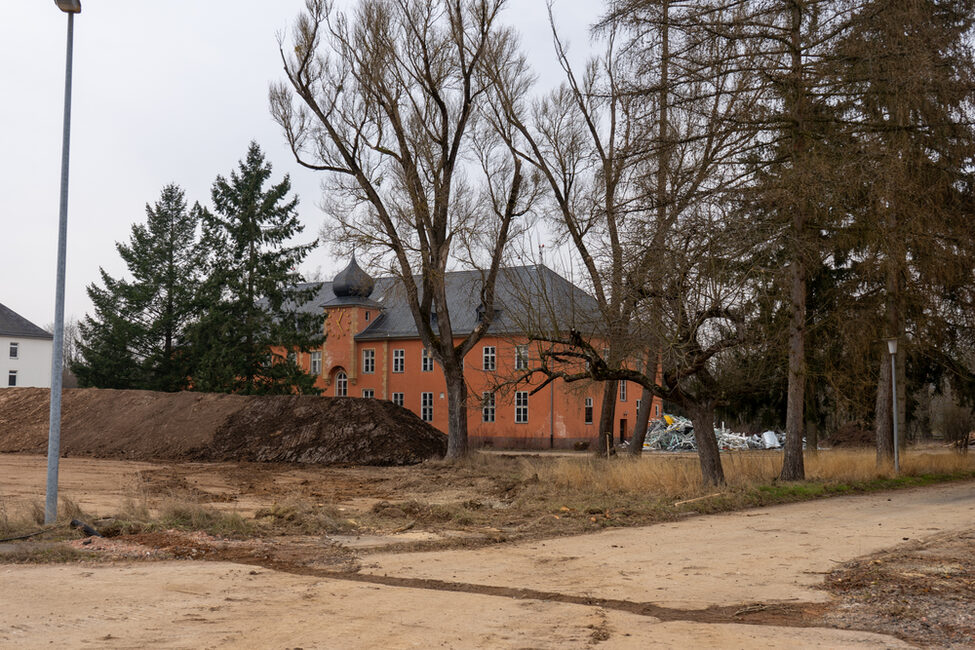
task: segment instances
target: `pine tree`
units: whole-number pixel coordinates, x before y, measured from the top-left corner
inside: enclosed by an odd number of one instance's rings
[[[81,386],[175,391],[186,387],[185,351],[180,349],[186,325],[192,317],[200,273],[199,257],[196,248],[196,232],[199,221],[198,208],[188,211],[183,190],[172,183],[163,188],[159,200],[153,205],[146,205],[147,222],[133,225],[129,243],[117,243],[116,247],[127,267],[131,280],[112,278],[104,269],[100,270],[103,288],[90,284],[88,293],[95,307],[95,316],[87,316],[81,325],[80,360],[72,365]]]
[[[306,352],[321,345],[323,338],[323,316],[319,313],[303,313],[298,309],[313,296],[316,287],[300,289],[301,276],[294,270],[317,242],[287,247],[286,242],[304,230],[297,217],[298,198],[287,198],[291,188],[289,177],[265,189],[272,172],[259,146],[252,142],[245,157],[228,179],[219,175],[212,187],[213,212],[202,210],[203,237],[201,242],[209,257],[202,295],[204,310],[191,335],[194,349],[193,386],[195,390],[251,394],[318,393],[314,385],[315,377],[304,372],[281,350]]]
[[[941,367],[956,376],[971,375],[964,362],[967,346],[958,347],[954,334],[970,324],[964,296],[971,283],[972,257],[972,162],[975,157],[975,132],[971,125],[972,88],[975,81],[975,55],[972,45],[974,3],[970,0],[870,0],[855,19],[849,35],[837,48],[844,64],[836,69],[836,85],[848,98],[847,121],[859,140],[858,154],[863,198],[853,226],[860,236],[848,254],[855,262],[856,296],[863,312],[883,315],[873,320],[880,326],[869,332],[877,379],[875,422],[878,460],[885,463],[893,457],[893,419],[906,432],[908,367]],[[901,343],[894,370],[897,377],[897,413],[892,413],[890,357],[877,338],[897,337]]]

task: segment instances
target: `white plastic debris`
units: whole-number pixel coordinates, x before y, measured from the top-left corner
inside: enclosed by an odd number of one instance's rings
[[[775,432],[770,430],[763,432],[762,437],[762,441],[766,449],[771,449],[778,448],[782,446]]]
[[[679,416],[666,415],[650,423],[643,446],[644,450],[657,451],[697,451],[692,421]],[[744,450],[779,449],[784,443],[784,434],[769,430],[760,435],[747,435],[735,433],[723,427],[715,428],[715,436],[720,450]]]

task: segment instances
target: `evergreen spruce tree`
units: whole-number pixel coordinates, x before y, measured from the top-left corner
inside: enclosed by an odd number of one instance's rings
[[[320,393],[314,386],[315,377],[302,371],[290,357],[289,352],[309,352],[323,343],[323,314],[301,312],[299,308],[315,294],[318,285],[304,285],[295,269],[317,242],[287,247],[286,242],[304,230],[297,217],[298,198],[287,198],[291,188],[289,177],[265,189],[272,171],[258,145],[252,142],[245,158],[228,177],[218,176],[212,187],[213,212],[202,210],[203,244],[208,253],[207,274],[202,293],[204,307],[199,321],[192,329],[194,351],[193,386],[195,390],[252,394]]]
[[[853,20],[853,27],[836,49],[842,65],[836,67],[835,86],[848,98],[845,119],[859,140],[857,164],[861,170],[862,200],[853,225],[859,236],[849,251],[860,309],[875,315],[870,350],[877,379],[875,418],[878,461],[887,462],[893,458],[893,424],[906,433],[909,366],[928,374],[939,367],[953,377],[973,376],[965,358],[971,348],[955,336],[972,326],[968,311],[973,262],[972,231],[973,162],[975,158],[975,130],[972,126],[972,101],[975,84],[975,52],[972,45],[975,5],[972,0],[869,0]],[[892,337],[901,340],[896,361],[897,413],[893,413],[890,357],[877,339]]]
[[[187,387],[186,353],[180,348],[187,323],[192,318],[200,274],[196,237],[199,220],[198,207],[188,211],[183,190],[172,183],[164,187],[156,204],[146,206],[146,224],[133,224],[129,244],[117,243],[116,247],[132,279],[116,279],[100,268],[103,289],[91,284],[87,290],[95,308],[95,314],[87,316],[81,324],[80,360],[71,365],[82,386],[175,391]]]

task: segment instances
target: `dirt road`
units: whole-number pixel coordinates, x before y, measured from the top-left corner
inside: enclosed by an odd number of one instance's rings
[[[975,486],[967,483],[866,496],[846,497],[701,517],[648,527],[615,529],[589,535],[498,547],[427,554],[389,554],[369,556],[364,572],[507,587],[529,587],[544,591],[658,604],[683,609],[754,602],[790,601],[825,602],[828,594],[816,588],[822,581],[822,576],[843,562],[909,541],[949,530],[965,528],[975,523]]]
[[[343,648],[483,648],[810,647],[837,648],[910,647],[890,636],[809,626],[829,596],[818,588],[827,572],[845,560],[943,532],[970,528],[975,520],[975,484],[961,483],[939,487],[841,498],[722,515],[693,517],[673,523],[460,551],[362,555],[360,572],[342,575],[299,570],[276,571],[254,564],[189,561],[90,563],[59,565],[0,565],[0,647]],[[113,507],[132,490],[143,464],[79,460],[62,464],[64,481],[89,508]],[[35,488],[38,459],[5,457],[0,492],[4,498],[25,499]],[[760,610],[789,610],[778,625],[774,615],[749,616]],[[220,492],[217,484],[204,486],[205,492]]]

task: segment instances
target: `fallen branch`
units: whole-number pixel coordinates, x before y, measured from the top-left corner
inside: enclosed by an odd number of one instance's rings
[[[680,501],[674,503],[673,505],[674,507],[686,504],[691,503],[710,498],[717,496],[721,496],[722,493],[714,493],[708,495]]]
[[[734,616],[740,616],[746,614],[754,613],[764,611],[769,608],[765,605],[752,605],[743,608],[735,612]]]
[[[411,521],[411,522],[390,532],[390,534],[397,534],[412,529],[416,525],[416,521]]]

